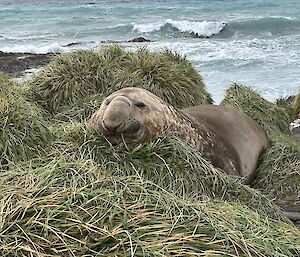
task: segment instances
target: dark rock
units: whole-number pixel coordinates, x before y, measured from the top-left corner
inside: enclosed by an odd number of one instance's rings
[[[82,44],[81,42],[74,42],[67,44],[62,47],[67,47],[76,46]]]
[[[123,43],[127,41],[123,41],[111,40],[104,40],[100,41],[100,43],[107,44],[112,44]]]
[[[145,37],[138,37],[134,38],[128,41],[129,42],[152,42],[148,39],[143,38]]]
[[[186,34],[186,37],[189,37],[190,36],[194,38],[210,38],[210,36],[204,35],[199,34],[195,32],[191,32],[191,33]]]

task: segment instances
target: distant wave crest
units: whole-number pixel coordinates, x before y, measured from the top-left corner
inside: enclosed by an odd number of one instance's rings
[[[168,19],[164,22],[145,23],[139,24],[133,23],[133,30],[142,33],[151,33],[163,30],[167,28],[170,28],[176,31],[179,31],[183,33],[188,33],[195,36],[200,37],[209,37],[217,34],[221,32],[225,28],[226,24],[225,22],[209,21],[200,21],[176,20]]]
[[[153,33],[168,32],[173,31],[191,35],[197,37],[210,37],[214,35],[219,35],[227,37],[244,35],[249,36],[261,33],[269,33],[269,35],[299,33],[300,31],[300,21],[291,17],[279,16],[272,16],[268,17],[253,17],[245,20],[219,21],[199,21],[177,20],[168,19],[163,22],[143,23],[132,23],[132,30],[136,32],[149,34]]]

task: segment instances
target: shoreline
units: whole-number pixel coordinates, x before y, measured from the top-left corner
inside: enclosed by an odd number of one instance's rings
[[[7,74],[14,78],[18,78],[22,77],[27,74],[25,72],[33,69],[38,69],[46,65],[50,62],[52,57],[57,54],[43,54],[21,53],[7,53],[0,51],[0,72],[3,73]]]

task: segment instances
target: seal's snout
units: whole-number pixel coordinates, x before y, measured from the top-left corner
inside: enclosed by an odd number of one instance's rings
[[[123,131],[126,126],[126,120],[128,119],[129,111],[129,106],[128,101],[124,101],[123,96],[122,98],[118,99],[120,98],[113,99],[107,107],[107,108],[104,113],[102,123],[103,129],[109,132],[115,133],[119,133],[123,132]]]
[[[123,115],[122,112],[117,112],[113,114],[111,113],[104,115],[102,123],[103,127],[104,130],[115,133],[118,132],[122,132],[123,129],[125,125],[125,123],[122,116]]]

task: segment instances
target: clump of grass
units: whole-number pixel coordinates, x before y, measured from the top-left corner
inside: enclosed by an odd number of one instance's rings
[[[299,212],[300,208],[299,194],[300,190],[300,144],[298,143],[290,137],[282,135],[275,138],[272,146],[266,151],[261,160],[261,164],[258,169],[257,174],[256,183],[254,183],[254,187],[261,191],[264,194],[275,201],[275,203],[285,209],[297,211]]]
[[[238,109],[244,112],[250,116],[258,122],[267,131],[269,135],[274,135],[283,133],[290,134],[289,129],[289,125],[292,119],[288,112],[282,107],[266,100],[251,88],[246,86],[234,83],[226,92],[225,96],[220,105],[226,106],[233,107]]]
[[[290,118],[290,120],[293,120],[294,118],[293,103],[295,99],[295,96],[293,95],[291,95],[287,97],[282,97],[277,99],[275,103],[276,103],[276,105],[284,109],[287,114]]]
[[[28,83],[31,87],[33,91],[33,96],[35,100],[41,104],[47,109],[54,113],[58,111],[61,106],[66,106],[83,101],[86,96],[97,94],[106,94],[112,90],[113,83],[114,70],[117,69],[119,61],[120,61],[125,53],[121,48],[115,46],[111,46],[100,51],[81,50],[58,55],[43,69],[34,76]]]
[[[26,101],[22,96],[19,86],[8,77],[0,75],[0,128],[1,126],[0,135],[0,165],[4,165],[23,160],[27,160],[34,156],[38,155],[40,152],[46,145],[51,137],[51,135],[47,127],[46,121],[43,118],[40,109]]]
[[[216,201],[198,202],[186,201],[171,194],[153,182],[137,176],[109,176],[104,167],[90,160],[82,159],[73,160],[51,158],[47,159],[36,159],[19,165],[0,175],[1,222],[0,231],[0,256],[178,256],[292,256],[300,256],[299,231],[287,224],[273,221],[256,213],[243,205]]]
[[[144,48],[141,49],[136,52],[127,52],[118,46],[112,45],[95,51],[89,50],[82,50],[58,55],[46,67],[36,74],[27,82],[32,92],[28,94],[37,102],[53,114],[60,116],[69,116],[81,120],[87,119],[89,114],[95,111],[95,101],[99,108],[99,103],[104,97],[116,90],[125,87],[134,86],[146,88],[173,105],[177,107],[183,107],[191,105],[212,102],[210,95],[206,90],[201,76],[185,58],[169,51],[153,53]]]
[[[277,207],[272,204],[269,200],[258,191],[243,185],[240,181],[229,176],[223,171],[215,168],[195,151],[178,139],[168,135],[163,135],[157,139],[139,146],[129,145],[121,145],[112,147],[102,135],[94,134],[85,128],[84,124],[78,123],[67,125],[64,123],[61,125],[57,125],[52,128],[52,133],[58,137],[48,151],[55,156],[61,153],[65,156],[70,156],[75,159],[82,158],[88,158],[103,166],[109,171],[112,176],[130,176],[137,175],[144,179],[150,180],[171,193],[183,198],[202,200],[208,198],[224,200],[232,202],[238,202],[249,205],[253,209],[264,215],[281,220],[286,220]]]
[[[295,117],[300,118],[300,89],[299,91],[295,98],[293,102],[293,108]]]
[[[211,95],[206,90],[205,85],[201,76],[195,69],[191,63],[185,58],[176,53],[166,50],[156,53],[150,52],[147,48],[142,48],[135,52],[128,53],[128,57],[124,63],[125,64],[122,70],[117,73],[116,78],[117,87],[121,88],[130,86],[135,87],[141,87],[146,89],[157,95],[167,102],[178,108],[181,108],[195,105],[212,103]]]
[[[91,95],[88,95],[83,98],[85,99],[79,99],[74,102],[74,103],[60,107],[58,112],[52,115],[52,119],[56,120],[65,121],[80,121],[84,122],[85,121],[92,116],[92,114],[96,112],[99,108],[105,96],[104,94],[95,94]]]

